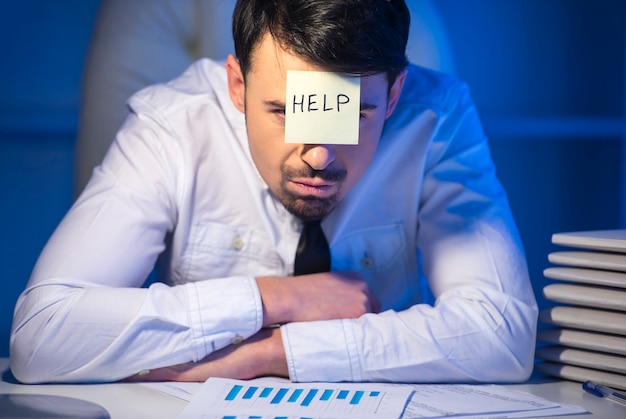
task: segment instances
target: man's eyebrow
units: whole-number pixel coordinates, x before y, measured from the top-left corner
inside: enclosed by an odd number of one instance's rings
[[[276,100],[268,100],[263,102],[266,106],[271,107],[281,108],[284,109],[286,105],[285,106],[285,102],[280,101]]]
[[[363,111],[374,110],[378,108],[378,106],[377,104],[369,103],[361,103],[360,106],[360,111]]]

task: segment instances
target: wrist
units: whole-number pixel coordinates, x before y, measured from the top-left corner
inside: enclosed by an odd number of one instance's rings
[[[257,277],[256,280],[259,291],[261,297],[263,313],[263,327],[270,327],[268,326],[283,324],[288,322],[290,318],[289,313],[290,304],[289,303],[289,295],[285,286],[286,278],[271,276]]]
[[[262,351],[265,362],[257,364],[262,370],[256,375],[259,376],[268,375],[284,377],[289,377],[288,367],[281,334],[280,328],[276,327],[273,327],[265,329],[258,333],[265,335],[261,340],[263,344]]]

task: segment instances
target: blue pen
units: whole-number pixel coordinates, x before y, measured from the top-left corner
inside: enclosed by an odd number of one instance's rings
[[[611,388],[601,385],[591,381],[585,381],[582,386],[585,391],[596,396],[609,399],[626,406],[626,393],[620,392]]]

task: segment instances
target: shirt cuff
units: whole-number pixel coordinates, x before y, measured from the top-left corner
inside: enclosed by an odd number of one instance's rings
[[[237,344],[258,332],[262,328],[263,313],[260,293],[255,278],[246,276],[214,279],[190,283],[188,288],[189,308],[189,320],[192,332],[193,346],[195,350],[195,361],[201,360],[213,351],[218,350],[231,344]]]
[[[355,337],[353,321],[347,319],[299,323],[291,323],[281,326],[281,333],[291,381],[298,382],[304,382],[323,381],[327,382],[350,381],[362,381],[362,373],[359,353]]]

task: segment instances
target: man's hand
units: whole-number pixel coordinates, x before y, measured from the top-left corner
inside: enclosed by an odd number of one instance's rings
[[[263,326],[295,322],[355,318],[367,313],[380,311],[380,304],[360,275],[355,272],[329,272],[292,277],[259,277],[257,280],[263,304],[264,315]]]
[[[202,382],[211,377],[218,377],[238,379],[248,379],[268,375],[288,377],[288,369],[279,328],[263,329],[253,336],[240,344],[234,344],[212,353],[200,362],[194,363],[193,362],[152,370],[146,374],[129,377],[126,381],[189,381]]]

